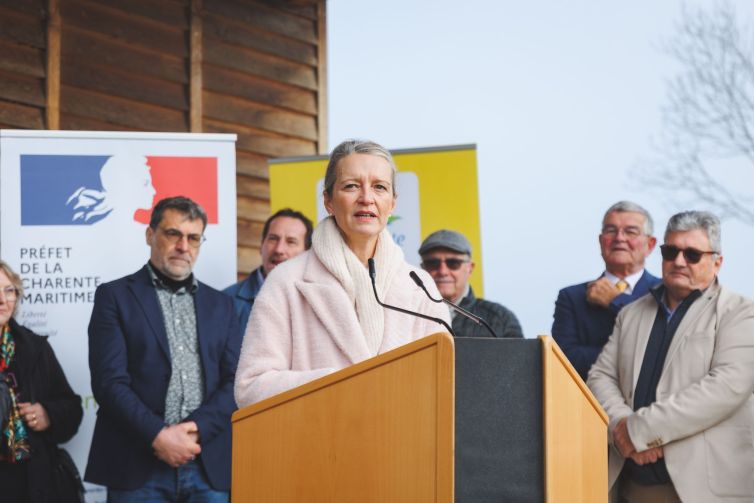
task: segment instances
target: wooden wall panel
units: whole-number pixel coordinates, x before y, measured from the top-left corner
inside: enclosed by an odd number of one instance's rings
[[[216,119],[223,122],[231,122],[247,127],[256,128],[312,141],[316,141],[318,137],[315,117],[304,114],[299,114],[262,104],[258,104],[250,101],[215,93],[204,92],[204,116],[209,119]]]
[[[317,75],[315,69],[306,64],[291,61],[275,56],[267,55],[262,52],[226,44],[218,40],[207,38],[204,45],[204,57],[206,63],[215,66],[228,68],[255,75],[275,81],[293,85],[316,91],[317,87]]]
[[[44,49],[45,47],[45,17],[46,11],[40,2],[32,2],[35,4],[39,4],[40,10],[28,9],[24,2],[14,3],[4,2],[0,7],[0,36],[4,39],[18,43],[20,45]]]
[[[94,33],[143,49],[184,57],[188,56],[187,24],[176,25],[157,21],[134,13],[105,5],[95,0],[60,0],[61,13],[65,29],[76,28],[89,32]],[[156,6],[165,3],[173,3],[169,0],[163,0],[163,2],[154,2]],[[123,8],[127,9],[128,3],[123,2]]]
[[[140,103],[99,92],[93,92],[64,84],[61,88],[61,114],[64,118],[67,113],[81,117],[102,120],[111,124],[125,126],[141,130],[166,132],[185,131],[187,121],[185,113]]]
[[[103,128],[111,130],[188,131],[188,113],[189,109],[187,63],[189,44],[187,35],[189,16],[186,3],[180,0],[120,2],[113,0],[58,0],[62,19],[61,124],[71,125],[104,123]]]
[[[0,70],[7,72],[16,74],[41,78],[45,78],[45,62],[44,53],[39,49],[28,47],[0,39]]]
[[[78,62],[90,62],[113,68],[117,68],[121,71],[181,84],[188,84],[188,77],[185,58],[130,45],[104,35],[83,30],[68,26],[63,32],[62,49],[63,65]]]
[[[45,22],[46,12],[45,5],[42,1],[15,2],[8,0],[0,0],[0,123],[9,128],[45,128],[44,114],[46,105],[45,80]]]
[[[317,47],[309,43],[303,42],[280,35],[261,30],[214,15],[211,11],[206,13],[203,19],[205,34],[208,38],[213,37],[228,44],[257,50],[316,67],[318,62],[317,55]]]
[[[199,131],[237,134],[238,252],[240,276],[258,266],[262,226],[270,212],[268,162],[269,158],[319,154],[325,143],[325,0],[105,0],[0,0],[0,127],[15,128],[132,131]]]
[[[18,103],[44,107],[45,101],[44,81],[38,78],[25,76],[18,74],[7,73],[0,71],[0,87],[4,99]]]

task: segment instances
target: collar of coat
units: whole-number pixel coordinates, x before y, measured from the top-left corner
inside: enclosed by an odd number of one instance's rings
[[[377,355],[370,354],[354,308],[343,310],[343,306],[349,306],[351,301],[338,280],[326,269],[313,252],[308,251],[305,269],[301,280],[295,282],[295,286],[310,306],[336,344],[353,364]],[[388,348],[396,347],[395,340],[405,339],[405,330],[411,325],[406,318],[411,315],[384,309],[385,314],[384,335],[378,355]],[[385,291],[385,298],[380,300],[384,303],[411,310],[417,302],[410,302],[419,289],[412,289],[408,283],[397,278]],[[404,267],[401,272],[408,276],[408,270]]]

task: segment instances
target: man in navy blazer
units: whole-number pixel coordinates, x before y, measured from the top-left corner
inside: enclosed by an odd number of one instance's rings
[[[595,361],[612,332],[617,314],[626,305],[646,294],[660,279],[652,275],[644,269],[645,260],[656,246],[656,239],[653,235],[653,222],[651,216],[643,207],[629,201],[620,201],[610,207],[604,215],[599,241],[606,271],[596,280],[567,287],[560,291],[556,303],[552,333],[554,338],[584,381],[590,368]]]
[[[175,197],[161,200],[154,208],[146,236],[151,251],[149,261],[139,272],[97,287],[89,330],[89,359],[93,392],[99,406],[85,477],[87,481],[108,487],[108,501],[181,501],[189,495],[196,501],[228,501],[231,468],[231,414],[236,409],[233,386],[242,337],[230,297],[194,279],[192,269],[199,253],[207,220],[203,209],[189,198]]]

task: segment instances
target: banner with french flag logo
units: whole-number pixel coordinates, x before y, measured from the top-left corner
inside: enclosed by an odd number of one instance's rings
[[[87,329],[96,286],[136,271],[150,259],[145,234],[154,204],[165,197],[181,195],[191,198],[204,208],[208,216],[204,242],[193,273],[200,280],[220,290],[236,281],[236,230],[235,135],[219,134],[92,132],[80,131],[29,131],[1,130],[0,135],[0,256],[23,278],[24,296],[15,317],[18,322],[40,334],[47,335],[74,391],[82,396],[85,414],[79,432],[67,446],[82,473],[85,467],[97,409],[91,392],[87,350]],[[104,488],[87,484],[87,502],[106,501]]]

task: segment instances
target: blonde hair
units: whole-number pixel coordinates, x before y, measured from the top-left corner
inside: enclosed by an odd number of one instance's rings
[[[23,285],[21,277],[13,270],[7,262],[0,260],[0,269],[9,279],[16,290],[17,294],[17,298],[12,315],[15,315],[16,310],[23,296]]]

